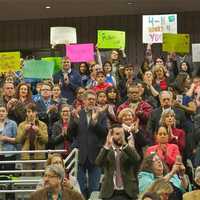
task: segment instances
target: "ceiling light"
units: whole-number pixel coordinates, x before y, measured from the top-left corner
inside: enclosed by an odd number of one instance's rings
[[[47,6],[49,5],[45,6],[46,9],[50,9],[51,7],[52,6]]]
[[[129,2],[126,4],[131,5],[135,5],[136,2]]]

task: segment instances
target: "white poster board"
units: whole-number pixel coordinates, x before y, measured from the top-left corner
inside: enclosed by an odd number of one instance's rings
[[[149,44],[158,43],[162,43],[163,38],[162,35],[164,33],[177,33],[177,14],[169,14],[165,15],[143,15],[143,43],[151,43]]]
[[[200,62],[200,44],[192,44],[192,61],[195,62]]]
[[[51,27],[50,30],[50,45],[51,43],[54,47],[57,44],[64,44],[77,43],[77,41],[76,28],[72,27]]]

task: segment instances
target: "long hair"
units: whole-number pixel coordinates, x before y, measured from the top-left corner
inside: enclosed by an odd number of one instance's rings
[[[32,94],[30,85],[26,83],[19,83],[16,89],[16,98],[19,99],[20,99],[20,96],[19,92],[20,94],[20,89],[22,86],[26,86],[28,91],[27,92],[27,101],[31,101],[32,99]]]

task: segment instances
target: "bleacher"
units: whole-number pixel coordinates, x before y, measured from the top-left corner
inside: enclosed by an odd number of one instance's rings
[[[24,163],[41,163],[45,164],[46,160],[18,160],[14,161],[0,161],[0,164],[4,163],[16,163],[16,165],[18,169],[13,171],[1,171],[1,174],[5,174],[0,176],[0,200],[11,200],[9,199],[18,200],[25,200],[29,199],[31,193],[35,191],[38,184],[41,181],[42,177],[40,176],[35,176],[35,173],[39,173],[38,172],[42,173],[44,172],[44,168],[39,170],[23,170],[22,165]],[[78,149],[73,149],[73,151],[68,155],[64,161],[67,170],[69,174],[75,176],[73,177],[77,177],[78,163]],[[63,150],[43,150],[41,151],[16,151],[13,153],[19,154],[27,152],[32,153],[60,153],[65,151]],[[31,173],[34,175],[30,176],[26,176],[26,173]],[[11,153],[7,151],[2,151],[0,154],[7,153]],[[10,198],[6,196],[7,193],[11,196]],[[11,175],[9,174],[15,174],[15,176]]]

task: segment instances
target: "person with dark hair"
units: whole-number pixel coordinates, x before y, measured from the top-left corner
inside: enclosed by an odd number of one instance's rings
[[[79,65],[79,74],[80,74],[83,87],[85,87],[86,86],[89,79],[90,71],[89,70],[89,66],[87,62],[81,62]]]
[[[64,57],[62,61],[62,69],[56,73],[53,77],[54,82],[55,84],[57,83],[61,85],[61,93],[62,97],[67,98],[69,104],[72,104],[74,99],[75,99],[75,92],[76,88],[81,86],[82,85],[81,81],[81,77],[77,71],[72,67],[70,59],[68,57]]]
[[[137,79],[136,74],[135,76],[135,71],[134,71],[135,66],[131,64],[127,64],[129,65],[125,65],[123,71],[124,75],[122,79],[119,80],[118,88],[120,93],[120,95],[123,99],[125,101],[127,97],[127,91],[129,86],[133,84],[134,84],[134,83]]]
[[[22,151],[29,150],[45,150],[45,145],[47,144],[48,140],[48,136],[47,125],[43,122],[38,119],[37,114],[37,106],[33,103],[31,103],[27,105],[26,110],[26,120],[20,123],[17,130],[16,142],[20,144],[21,146]],[[24,160],[35,159],[33,160],[41,159],[45,159],[45,154],[43,153],[22,153],[20,157]],[[25,169],[40,169],[41,167],[40,163],[25,163],[24,166]]]
[[[116,86],[116,80],[114,76],[112,74],[112,63],[109,61],[105,61],[103,65],[103,70],[106,76],[106,82],[110,83],[114,86]]]
[[[68,151],[64,153],[64,157],[65,157],[69,154],[70,150],[70,145],[68,140],[67,142],[67,129],[68,129],[71,112],[70,106],[66,104],[63,104],[60,111],[60,120],[54,123],[52,129],[52,135],[51,139],[54,147],[55,147],[56,150],[64,150]]]
[[[175,144],[169,144],[170,134],[166,127],[162,126],[160,126],[155,132],[155,138],[156,144],[147,148],[146,153],[146,155],[148,155],[152,153],[155,153],[159,156],[161,160],[167,164],[169,168],[173,168],[172,167],[176,160],[176,157],[181,154],[180,153],[178,146]]]
[[[102,71],[98,71],[96,74],[96,79],[97,85],[94,87],[90,89],[95,90],[93,91],[97,92],[101,90],[105,90],[104,91],[109,87],[113,85],[112,84],[107,82],[106,81],[106,77],[104,72]]]
[[[96,106],[96,98],[97,100],[96,93],[92,90],[87,90],[84,94],[84,108],[80,110],[81,111],[72,116],[69,123],[67,138],[72,142],[76,140],[79,151],[79,158],[78,177],[78,181],[80,185],[81,191],[87,199],[93,191],[99,191],[99,182],[101,173],[99,168],[95,164],[95,159],[99,152],[101,146],[104,142],[106,137],[107,131],[107,119],[105,113],[101,112]],[[89,182],[87,187],[87,181]],[[86,175],[88,172],[88,176]]]
[[[15,121],[9,119],[7,116],[8,115],[7,110],[5,106],[1,104],[0,107],[0,151],[16,151],[16,145],[15,145],[17,130],[17,125]],[[3,161],[15,160],[16,158],[16,154],[14,153],[8,153],[10,154],[4,153],[6,154],[0,154],[0,160]],[[15,163],[9,163],[7,164],[0,164],[0,170],[15,170]]]
[[[32,102],[32,94],[31,90],[30,85],[29,85],[26,83],[19,83],[16,89],[16,98],[25,106]]]
[[[96,159],[96,164],[104,169],[104,177],[101,188],[100,197],[107,200],[118,200],[116,199],[125,200],[137,200],[138,188],[136,178],[134,174],[134,167],[139,163],[140,157],[135,148],[133,138],[131,137],[128,138],[128,142],[126,143],[124,131],[120,124],[113,124],[110,129],[104,146],[99,153]]]
[[[72,105],[74,109],[81,111],[79,110],[82,109],[84,105],[83,98],[84,94],[86,90],[84,87],[78,87],[76,90],[76,97]]]

